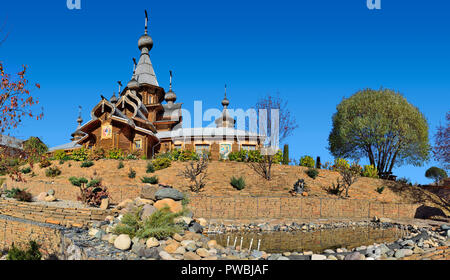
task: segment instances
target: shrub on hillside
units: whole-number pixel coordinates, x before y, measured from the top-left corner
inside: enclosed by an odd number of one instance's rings
[[[167,168],[171,166],[171,159],[169,158],[157,158],[153,160],[151,162],[155,170],[161,170]]]
[[[335,171],[344,170],[350,168],[350,164],[349,163],[346,159],[340,158],[336,158],[334,162],[334,164],[332,168]]]
[[[120,169],[124,168],[124,165],[122,160],[120,160],[118,164],[117,170],[118,169]]]
[[[320,156],[317,156],[316,161],[316,169],[321,169],[322,167],[321,160]]]
[[[365,165],[361,174],[361,176],[365,177],[374,178],[379,178],[378,174],[378,170],[377,169],[374,165]]]
[[[78,200],[87,205],[98,207],[101,203],[102,199],[109,197],[109,193],[106,187],[102,187],[101,180],[97,179],[93,179],[88,182],[88,180],[82,177],[79,178],[75,177],[70,177],[69,180],[73,185],[80,188],[80,194],[77,198]]]
[[[380,186],[382,187],[377,187],[376,190],[379,194],[382,194],[383,190],[384,192],[385,186]]]
[[[10,189],[12,190],[6,190],[5,193],[7,198],[13,198],[19,201],[27,202],[31,202],[32,200],[32,194],[26,191],[26,189],[14,188]]]
[[[67,160],[69,158],[64,150],[58,150],[53,153],[53,157],[57,160]]]
[[[96,148],[90,152],[88,159],[92,161],[93,160],[95,161],[106,158],[106,151],[102,148]]]
[[[128,176],[131,180],[132,179],[136,177],[136,171],[134,169],[130,168],[129,171]]]
[[[121,149],[117,148],[115,148],[110,150],[109,149],[107,156],[108,159],[114,159],[118,160],[120,159],[124,159],[124,155]]]
[[[88,168],[94,165],[95,164],[91,161],[83,161],[81,165],[79,166],[82,168]]]
[[[87,179],[83,177],[70,177],[69,180],[71,184],[75,186],[80,187],[88,183],[88,179]]]
[[[341,182],[338,178],[336,184],[334,183],[329,187],[325,189],[329,194],[340,196],[341,194],[344,190],[344,186]]]
[[[86,161],[89,157],[90,154],[88,149],[85,149],[83,146],[82,148],[74,150],[71,155],[71,159],[75,160],[76,161]]]
[[[287,144],[284,145],[283,154],[283,162],[281,162],[285,165],[289,165],[290,161],[289,156],[289,145]]]
[[[448,178],[446,171],[440,168],[436,167],[431,167],[426,171],[425,176],[430,179],[433,179],[437,185],[441,180]]]
[[[143,176],[145,177],[141,178],[141,180],[143,183],[154,184],[158,184],[158,178],[157,176],[147,177]]]
[[[300,160],[300,166],[308,167],[313,168],[315,167],[315,163],[314,159],[310,156],[303,156]]]
[[[305,172],[310,178],[314,179],[318,176],[319,172],[317,169],[313,168],[310,168],[306,171]]]
[[[50,167],[45,171],[45,175],[48,177],[56,177],[60,175],[61,174],[61,170],[56,166],[54,167]]]
[[[20,170],[23,174],[27,174],[31,173],[32,170],[31,167],[27,167],[23,168]]]
[[[240,190],[244,189],[246,185],[244,178],[242,177],[237,178],[233,176],[231,179],[230,183],[235,189]]]
[[[45,168],[51,166],[51,162],[46,158],[43,158],[40,162],[39,166],[41,167],[39,168]]]
[[[40,247],[37,242],[33,241],[29,241],[29,244],[27,249],[25,250],[18,249],[13,243],[12,246],[8,251],[7,258],[7,260],[41,260],[42,255],[39,249]]]
[[[132,153],[127,154],[126,159],[129,160],[137,160],[141,157],[141,153],[143,153],[139,150],[135,150],[135,151],[130,152]]]
[[[152,163],[150,162],[148,162],[146,168],[146,173],[154,173],[155,171],[155,169]]]

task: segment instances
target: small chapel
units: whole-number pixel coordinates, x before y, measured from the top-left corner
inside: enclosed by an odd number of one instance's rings
[[[58,146],[50,148],[50,152],[63,150],[69,153],[75,149],[85,148],[90,150],[101,148],[105,150],[120,149],[125,154],[138,152],[142,157],[151,158],[156,154],[167,152],[177,149],[196,151],[198,153],[208,152],[213,160],[226,159],[230,152],[242,150],[256,150],[262,147],[265,137],[259,134],[235,128],[235,119],[230,116],[227,109],[230,103],[226,96],[226,88],[224,98],[222,102],[223,110],[221,116],[215,120],[216,127],[183,128],[182,103],[177,103],[177,96],[172,89],[172,71],[170,71],[170,85],[167,93],[159,84],[150,57],[150,52],[153,47],[153,40],[148,33],[148,18],[146,12],[144,34],[138,39],[138,46],[140,53],[138,62],[134,58],[133,75],[125,87],[119,82],[119,92],[116,97],[115,92],[109,99],[101,94],[99,102],[91,109],[89,121],[83,124],[81,112],[77,120],[78,126],[72,134],[71,142]]]

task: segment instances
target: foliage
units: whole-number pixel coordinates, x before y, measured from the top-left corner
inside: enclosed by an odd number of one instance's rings
[[[384,192],[385,186],[380,186],[382,187],[378,187],[376,188],[376,192],[379,192],[377,193],[382,194],[383,190]]]
[[[437,161],[442,163],[444,168],[450,169],[450,110],[446,115],[446,126],[441,125],[437,127],[437,131],[435,135],[435,144],[433,150],[434,157]]]
[[[340,174],[343,180],[343,184],[345,191],[345,197],[349,197],[348,192],[351,186],[352,185],[357,181],[360,176],[362,170],[361,166],[354,162],[348,167],[341,167],[337,170]]]
[[[75,160],[76,161],[85,161],[88,159],[90,154],[89,150],[83,147],[80,148],[75,150],[74,149],[71,155],[71,159]]]
[[[32,170],[31,167],[27,167],[23,168],[20,170],[23,174],[27,174],[31,173]]]
[[[230,184],[235,188],[238,190],[241,190],[245,188],[246,184],[244,178],[242,177],[237,178],[233,176],[231,179]]]
[[[128,234],[132,238],[136,237],[141,238],[145,238],[154,237],[158,239],[161,239],[173,236],[176,233],[182,232],[182,227],[174,222],[175,218],[182,216],[185,212],[184,210],[178,213],[171,213],[169,210],[169,206],[156,211],[144,220],[141,219],[142,206],[135,209],[135,210],[124,215],[120,222],[113,230],[115,234]]]
[[[170,167],[171,163],[171,159],[169,158],[164,158],[160,157],[162,158],[157,158],[153,160],[151,162],[155,170],[161,170]]]
[[[181,171],[180,175],[187,179],[189,179],[191,183],[190,187],[191,191],[196,192],[198,192],[205,187],[205,180],[207,176],[206,171],[207,173],[208,163],[208,158],[203,156],[204,157],[200,157],[199,161],[191,161],[188,163],[183,171]]]
[[[14,188],[10,189],[12,190],[6,190],[5,193],[7,198],[13,198],[19,201],[30,202],[32,201],[32,194],[26,191],[26,189]]]
[[[191,150],[185,150],[175,149],[170,152],[162,153],[156,155],[155,158],[167,158],[173,161],[183,161],[198,160],[199,156],[195,151]]]
[[[29,241],[29,244],[27,250],[22,250],[18,248],[13,244],[12,245],[11,249],[9,249],[7,257],[7,260],[41,260],[42,255],[41,254],[40,249],[39,251],[40,246],[37,242],[33,241]]]
[[[93,188],[100,187],[101,185],[101,180],[99,179],[91,179],[87,185],[86,187],[89,188]]]
[[[399,93],[386,89],[375,90],[365,89],[342,101],[337,107],[337,111],[333,116],[333,127],[329,137],[329,150],[336,157],[351,158],[357,160],[363,157],[367,157],[371,165],[376,166],[380,174],[391,173],[395,165],[410,164],[421,167],[429,158],[430,147],[428,137],[428,125],[424,116],[416,107],[412,105]]]
[[[133,151],[131,153],[127,154],[126,159],[129,160],[138,160],[141,156],[142,151],[140,150],[137,150]]]
[[[41,167],[39,168],[45,168],[51,166],[51,162],[46,158],[43,158],[40,162],[39,166]]]
[[[122,160],[120,160],[118,164],[118,167],[116,168],[120,169],[124,168],[124,164]]]
[[[6,197],[9,198],[14,198],[18,193],[22,191],[20,188],[13,188],[10,190],[5,190]]]
[[[88,168],[94,165],[94,162],[90,161],[83,161],[81,165],[79,166],[82,168]]]
[[[93,160],[98,160],[106,158],[106,151],[102,148],[96,148],[90,152],[88,158],[88,159],[92,161]]]
[[[17,128],[22,121],[23,117],[27,116],[31,118],[41,119],[43,117],[43,113],[35,115],[31,110],[32,106],[36,105],[40,102],[32,96],[28,87],[29,82],[25,77],[27,66],[23,65],[22,70],[15,75],[8,74],[5,70],[3,63],[0,61],[0,75],[1,79],[0,84],[0,134],[8,130]],[[35,85],[39,90],[40,85],[36,83]]]
[[[58,150],[54,152],[53,155],[56,160],[68,160],[69,158],[65,151],[63,150]]]
[[[321,169],[322,167],[321,160],[320,156],[317,156],[316,161],[316,169]]]
[[[189,197],[187,193],[184,193],[183,199],[181,201],[183,207],[186,207],[190,202],[190,201]]]
[[[109,197],[109,193],[106,187],[102,187],[100,179],[93,179],[87,184],[87,179],[80,177],[81,178],[72,177],[68,179],[72,184],[80,188],[80,195],[77,197],[79,201],[83,202],[84,204],[97,207],[100,206],[102,199]]]
[[[334,165],[332,166],[332,170],[337,171],[344,169],[346,169],[350,167],[350,166],[349,162],[345,159],[341,158],[336,158],[334,162]]]
[[[326,188],[327,193],[334,195],[340,196],[341,194],[344,190],[344,186],[340,180],[341,179],[337,179],[336,185],[335,183],[332,183],[332,186]]]
[[[317,169],[313,168],[310,168],[305,172],[310,178],[315,179],[316,179],[319,174],[319,171]]]
[[[42,156],[48,151],[48,148],[39,138],[35,137],[30,137],[29,139],[23,142],[23,148],[25,152],[29,155],[29,160],[33,161],[34,162],[39,161]]]
[[[152,163],[150,162],[148,162],[146,168],[146,173],[154,173],[155,171],[155,169]]]
[[[129,178],[132,179],[136,177],[136,171],[130,167],[128,175]]]
[[[116,160],[120,159],[124,159],[124,155],[121,149],[119,148],[115,148],[108,151],[108,153],[107,158],[110,159],[116,159]]]
[[[54,167],[49,167],[45,172],[46,176],[49,177],[56,177],[60,175],[61,174],[61,170],[56,166]]]
[[[365,165],[361,174],[362,177],[377,178],[379,178],[378,172],[377,168],[373,165]]]
[[[314,159],[310,156],[303,156],[300,160],[300,166],[308,167],[313,168],[315,167],[315,163]]]
[[[154,184],[158,184],[158,180],[159,181],[157,176],[147,177],[143,176],[145,177],[141,178],[141,180],[143,183]]]
[[[283,154],[283,159],[282,163],[285,165],[289,165],[290,161],[289,156],[289,145],[287,144],[284,145]]]
[[[433,179],[437,185],[441,180],[448,178],[446,171],[440,168],[436,167],[431,167],[426,171],[425,176],[426,177],[430,179]]]
[[[397,181],[398,182],[402,184],[408,185],[412,186],[412,183],[410,179],[405,177],[400,177],[402,178],[398,178]]]
[[[88,183],[88,179],[87,179],[83,177],[70,177],[69,180],[71,184],[75,186],[80,187]]]

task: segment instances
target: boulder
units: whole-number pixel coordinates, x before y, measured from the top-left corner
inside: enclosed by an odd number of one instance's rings
[[[135,199],[135,204],[138,206],[146,205],[148,204],[153,205],[154,201],[149,199],[139,198],[139,197]]]
[[[400,249],[395,252],[394,257],[398,259],[399,258],[401,258],[412,255],[413,253],[413,251],[409,249]]]
[[[164,251],[160,251],[162,252],[159,252],[159,256],[160,256],[162,260],[175,260],[175,258],[171,256],[168,252]]]
[[[127,207],[128,204],[133,203],[133,200],[129,199],[125,199],[125,200],[121,202],[117,205],[117,209],[119,209],[119,210],[124,208]]]
[[[105,198],[101,200],[101,202],[100,209],[105,210],[109,208],[109,199],[107,198]]]
[[[218,245],[216,240],[211,240],[207,242],[207,247],[210,249],[216,248],[217,246]]]
[[[189,232],[190,231],[194,233],[202,233],[203,231],[203,227],[199,224],[195,222],[194,223],[193,222],[189,228]]]
[[[131,242],[132,244],[130,237],[126,234],[121,234],[116,238],[114,242],[114,246],[118,249],[123,250],[129,250],[131,246]]]
[[[146,242],[146,244],[147,248],[158,247],[160,245],[159,241],[155,238],[154,237],[150,237]]]
[[[193,252],[186,252],[184,255],[184,260],[201,260],[201,257],[200,256]]]
[[[44,201],[49,202],[57,201],[56,200],[56,199],[53,195],[49,195],[45,197],[44,200]]]
[[[153,205],[148,204],[144,205],[144,206],[142,210],[141,217],[143,220],[152,215],[153,213],[157,211],[157,210]]]
[[[316,254],[314,254],[311,256],[311,260],[325,260],[328,258],[324,255]]]
[[[145,259],[146,258],[158,259],[160,258],[159,251],[157,248],[153,247],[154,248],[148,248],[144,250]]]
[[[197,255],[199,255],[201,257],[207,257],[211,254],[204,248],[200,248],[196,250]]]
[[[172,213],[176,213],[182,211],[182,206],[181,202],[177,201],[173,201],[175,200],[168,198],[164,198],[166,199],[158,200],[158,201],[154,203],[154,207],[159,210],[167,206],[169,207],[169,209]]]
[[[203,227],[206,227],[207,226],[207,222],[206,219],[202,218],[199,218],[195,220]]]
[[[167,198],[172,199],[176,201],[182,200],[184,198],[184,194],[177,190],[172,188],[159,188],[155,193],[155,198],[158,200],[166,199]]]
[[[149,184],[142,187],[140,196],[145,199],[154,200],[156,200],[155,194],[159,187],[152,185]]]
[[[175,253],[175,252],[178,248],[179,246],[180,248],[180,244],[177,242],[172,242],[172,243],[168,245],[163,249],[167,252],[171,254]]]
[[[48,194],[45,192],[43,192],[39,194],[36,198],[37,201],[45,201],[45,197],[46,198]]]
[[[365,255],[360,254],[359,252],[355,252],[350,254],[349,254],[345,256],[344,260],[362,260],[364,256]]]

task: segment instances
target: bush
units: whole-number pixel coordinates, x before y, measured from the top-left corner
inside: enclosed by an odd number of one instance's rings
[[[155,169],[152,163],[150,162],[148,162],[147,165],[146,169],[146,173],[154,173],[155,171]]]
[[[88,150],[83,147],[82,148],[74,150],[72,153],[71,158],[72,159],[76,161],[86,161],[89,157],[90,154]]]
[[[141,151],[139,150],[135,150],[137,151],[134,151],[128,154],[126,157],[127,160],[138,160],[141,156]]]
[[[242,177],[237,178],[233,176],[231,179],[230,183],[235,189],[240,190],[244,189],[246,185],[244,178]]]
[[[27,250],[25,251],[18,248],[13,244],[10,250],[8,251],[7,260],[41,260],[42,255],[41,254],[39,250],[40,246],[34,241],[29,241],[29,245]]]
[[[101,186],[101,181],[98,179],[92,179],[88,184],[87,182],[88,180],[82,177],[78,178],[72,177],[68,179],[72,184],[80,188],[80,195],[77,197],[79,201],[83,202],[85,204],[96,207],[100,206],[102,199],[110,197],[106,187]]]
[[[42,168],[45,168],[51,166],[51,162],[46,158],[45,158],[41,160],[39,165],[41,169]]]
[[[70,177],[69,180],[71,184],[75,186],[80,187],[88,183],[88,180],[86,178],[82,177],[76,178],[78,177]]]
[[[89,155],[88,159],[91,160],[98,160],[106,158],[106,151],[102,148],[97,148],[93,150],[92,150],[90,154]]]
[[[317,156],[316,161],[316,169],[321,169],[322,167],[321,160],[320,156]]]
[[[351,168],[350,167],[350,165],[348,161],[342,158],[336,158],[334,162],[334,164],[332,168],[335,171],[343,170]]]
[[[141,238],[145,238],[154,237],[158,239],[162,239],[173,236],[176,233],[180,233],[183,229],[181,225],[175,223],[175,218],[182,216],[185,212],[184,210],[178,213],[171,213],[168,206],[159,210],[158,210],[144,220],[141,220],[142,207],[137,207],[135,210],[124,215],[119,224],[113,230],[115,234],[128,234],[132,238],[136,237]]]
[[[154,184],[158,184],[158,178],[157,176],[147,177],[143,176],[145,177],[141,178],[141,181],[144,183]]]
[[[402,178],[398,178],[396,181],[402,184],[408,185],[412,186],[412,183],[410,179],[405,177],[400,177]]]
[[[32,169],[31,171],[31,167],[26,167],[22,169],[21,168],[21,172],[24,174],[26,174],[31,173]]]
[[[32,197],[31,193],[27,192],[26,189],[13,188],[10,190],[6,190],[5,193],[7,198],[13,198],[19,201],[30,202],[32,201]]]
[[[284,146],[283,153],[283,164],[285,165],[289,165],[290,161],[289,156],[289,145],[285,144]]]
[[[440,168],[436,167],[431,167],[426,171],[425,176],[430,179],[433,179],[437,185],[441,180],[448,178],[446,171]]]
[[[124,155],[121,149],[117,148],[115,148],[108,151],[108,153],[107,158],[112,159],[116,159],[116,160],[120,159],[124,159]]]
[[[120,169],[124,168],[124,165],[122,160],[120,160],[118,164],[118,167],[116,168]]]
[[[131,168],[129,170],[128,177],[131,178],[131,179],[136,177],[136,171]]]
[[[319,172],[318,170],[313,168],[309,168],[305,173],[311,178],[314,179],[318,176]]]
[[[374,165],[365,165],[361,174],[361,176],[365,177],[374,178],[379,178],[378,174],[378,170],[377,169]]]
[[[171,162],[170,158],[157,158],[153,160],[152,159],[152,164],[155,170],[161,170],[167,168],[171,166]]]
[[[379,194],[382,194],[383,190],[384,192],[385,186],[380,186],[382,187],[377,187],[376,190]]]
[[[35,162],[39,161],[42,156],[48,151],[48,148],[39,138],[35,137],[30,137],[29,139],[23,142],[23,149],[29,157],[29,161]]]
[[[67,160],[68,158],[68,157],[64,150],[58,150],[54,152],[53,155],[56,160]]]
[[[313,168],[315,167],[315,163],[314,159],[310,156],[305,156],[300,159],[300,166],[308,167]]]
[[[81,168],[88,168],[94,165],[95,164],[91,161],[84,161],[83,163],[82,161]]]
[[[61,170],[59,168],[55,166],[56,167],[49,167],[46,171],[45,173],[47,177],[55,177],[60,175],[61,174]]]
[[[331,186],[326,189],[327,193],[334,195],[340,196],[343,191],[344,191],[345,186],[341,183],[340,179],[337,179],[337,183],[332,183],[332,186]]]

